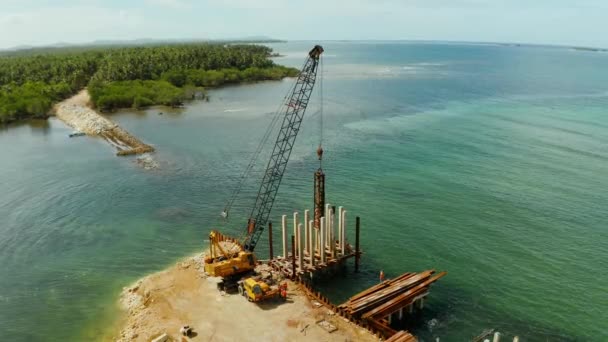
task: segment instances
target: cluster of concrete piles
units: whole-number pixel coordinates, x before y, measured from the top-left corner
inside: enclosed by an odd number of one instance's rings
[[[281,220],[282,238],[282,254],[275,258],[271,256],[270,265],[283,271],[287,276],[291,277],[315,272],[334,264],[339,263],[347,258],[358,255],[347,241],[347,210],[341,206],[337,208],[326,203],[323,214],[318,221],[318,226],[315,225],[315,221],[311,214],[310,210],[305,210],[302,218],[299,212],[294,212],[292,217],[288,219],[287,215],[283,215]],[[292,246],[289,245],[290,232],[292,241]]]

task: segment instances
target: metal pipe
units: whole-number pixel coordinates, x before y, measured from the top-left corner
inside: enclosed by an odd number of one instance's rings
[[[330,205],[328,202],[325,206],[324,216],[325,220],[325,246],[328,246],[329,244],[329,234],[330,228],[329,224],[330,218]]]
[[[286,259],[287,259],[287,223],[286,215],[282,215],[282,240],[283,254],[283,258]]]
[[[320,226],[320,218],[323,216],[323,212],[325,204],[325,176],[322,170],[318,169],[315,173],[314,178],[314,227],[319,230]]]
[[[272,226],[272,222],[270,222],[268,223],[269,239],[269,259],[272,260],[274,255],[273,254],[273,241]]]
[[[340,249],[339,255],[342,256],[345,254],[344,251],[342,244],[343,234],[343,227],[342,222],[343,208],[341,205],[338,209],[338,239],[339,251]]]
[[[297,232],[298,222],[299,215],[298,212],[294,212],[293,215],[293,229],[294,233],[292,234],[295,236],[296,242],[296,256],[298,252],[298,250],[297,249],[299,245],[298,241],[299,237]]]
[[[330,251],[332,258],[335,258],[335,253],[336,249],[335,247],[336,229],[335,220],[336,206],[332,204],[331,209],[331,220],[330,241]]]
[[[308,251],[309,239],[309,230],[308,226],[310,218],[310,212],[309,210],[305,210],[304,213],[304,234],[305,238],[304,243],[304,250],[307,251]]]
[[[331,257],[331,243],[330,245],[331,239],[331,206],[330,204],[326,204],[325,224],[325,228],[326,236],[325,241],[327,248],[329,251],[329,257]]]
[[[346,254],[346,226],[347,226],[346,222],[346,218],[347,210],[343,209],[342,216],[342,235],[341,240],[342,238],[342,243],[341,247],[342,249],[344,254]]]
[[[313,220],[309,220],[308,227],[308,251],[310,258],[310,266],[314,268],[315,264],[315,251],[313,243],[313,225],[314,221]]]
[[[360,224],[360,218],[358,215],[356,218],[356,228],[355,247],[355,272],[359,272],[359,265],[360,251],[359,244]]]
[[[318,249],[319,235],[319,229],[313,228],[314,232],[314,241],[315,241],[312,254],[315,265],[316,263],[316,254]],[[314,220],[313,223],[314,225]]]
[[[493,338],[492,342],[500,342],[500,338],[501,336],[500,332],[495,332],[493,336]]]
[[[325,217],[321,217],[320,232],[320,248],[319,250],[320,254],[321,264],[325,264],[325,249],[326,229],[325,231],[326,222]]]
[[[296,278],[296,267],[295,248],[295,238],[292,234],[291,238],[292,250],[292,276],[295,281]]]
[[[300,271],[303,272],[304,270],[304,258],[303,260],[304,254],[304,250],[303,245],[304,247],[304,241],[302,237],[302,234],[303,226],[300,222],[300,224],[298,224],[298,252],[298,259]]]
[[[330,220],[330,254],[332,258],[335,258],[336,247],[335,242],[335,213],[333,209],[336,207],[332,207],[332,210],[330,214],[331,219]]]

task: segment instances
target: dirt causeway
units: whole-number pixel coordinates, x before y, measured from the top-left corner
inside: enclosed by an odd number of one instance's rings
[[[189,258],[164,271],[150,275],[123,289],[120,300],[121,306],[125,312],[119,330],[112,339],[120,341],[150,341],[164,333],[169,334],[169,341],[374,341],[378,341],[372,334],[334,314],[324,307],[318,307],[293,283],[289,283],[287,302],[273,301],[261,305],[249,302],[239,295],[222,294],[216,288],[217,278],[207,277],[203,271],[203,254]],[[315,323],[323,318],[339,329],[330,333]],[[182,325],[191,325],[196,335],[189,338],[180,335],[179,330]]]
[[[130,134],[113,121],[98,113],[89,106],[90,98],[88,91],[84,89],[74,96],[56,104],[53,111],[58,118],[69,126],[76,130],[92,136],[101,136],[117,149],[117,156],[127,155],[140,154],[154,151],[154,147],[145,144],[135,137]]]

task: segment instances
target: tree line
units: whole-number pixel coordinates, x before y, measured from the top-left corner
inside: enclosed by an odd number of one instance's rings
[[[297,70],[276,65],[270,58],[273,49],[259,45],[234,45],[203,43],[162,46],[128,47],[74,51],[69,49],[34,55],[18,55],[0,56],[0,122],[7,122],[29,117],[44,117],[54,103],[70,96],[84,87],[88,86],[94,105],[103,110],[110,110],[126,107],[143,107],[158,104],[176,105],[196,92],[202,92],[204,87],[215,87],[223,84],[278,79],[297,75]]]

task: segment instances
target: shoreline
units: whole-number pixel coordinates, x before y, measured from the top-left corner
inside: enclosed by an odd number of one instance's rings
[[[249,341],[295,341],[328,340],[379,341],[374,335],[332,313],[325,307],[315,305],[295,283],[288,282],[288,297],[286,302],[271,301],[258,304],[249,302],[239,295],[222,294],[216,289],[217,278],[205,276],[203,269],[203,252],[186,258],[159,272],[147,275],[121,290],[119,298],[120,313],[117,317],[117,322],[112,324],[104,338],[109,341],[149,341],[163,334],[167,334],[170,341],[230,341],[234,340]],[[322,318],[330,322],[339,329],[331,334],[315,323]],[[182,325],[190,325],[196,334],[190,338],[180,335],[179,330]]]
[[[118,124],[94,110],[89,104],[90,97],[86,88],[73,96],[56,104],[53,108],[52,113],[59,119],[67,125],[90,136],[98,136],[103,138],[111,145],[117,149],[116,156],[123,156],[153,152],[155,149],[151,146],[144,143],[119,126]]]

